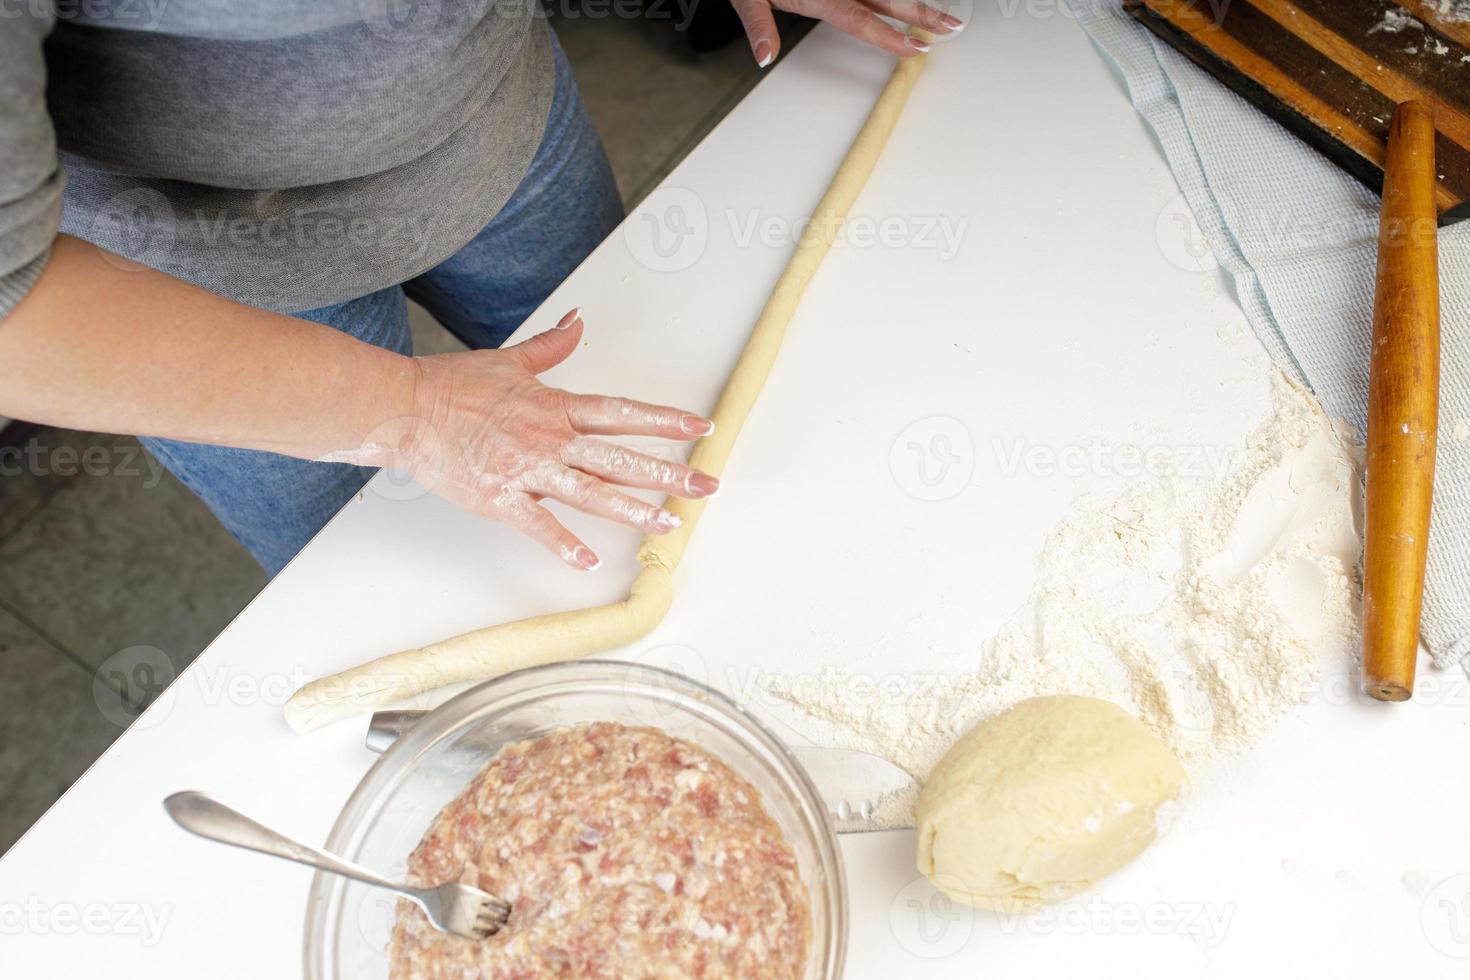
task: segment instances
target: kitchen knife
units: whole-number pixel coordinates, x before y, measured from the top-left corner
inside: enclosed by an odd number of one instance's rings
[[[788,747],[810,777],[826,803],[835,831],[840,834],[912,828],[913,824],[907,813],[894,817],[882,813],[881,803],[888,797],[917,796],[917,786],[912,777],[895,765],[873,754],[851,749],[799,746]],[[420,710],[391,710],[374,713],[366,738],[366,748],[381,754],[428,712]]]

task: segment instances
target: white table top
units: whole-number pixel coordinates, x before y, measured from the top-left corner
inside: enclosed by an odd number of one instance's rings
[[[1061,6],[1004,4],[977,11],[968,31],[937,50],[854,216],[886,242],[860,236],[834,251],[809,291],[784,351],[677,577],[675,609],[652,637],[621,654],[682,666],[755,705],[795,741],[804,738],[798,718],[773,712],[750,685],[756,669],[847,663],[872,671],[962,663],[1025,597],[1038,544],[1079,492],[1117,488],[1112,478],[1000,473],[993,439],[1068,446],[1085,440],[1235,446],[1267,409],[1267,359],[1215,274],[1190,270],[1161,232],[1177,188],[1118,82]],[[605,556],[601,572],[580,576],[505,528],[476,520],[431,497],[404,498],[378,481],[273,582],[0,863],[0,974],[29,978],[280,978],[298,974],[308,870],[191,839],[168,823],[158,801],[182,787],[205,790],[288,832],[320,841],[368,764],[360,724],[347,723],[302,739],[286,729],[279,707],[299,682],[379,654],[496,621],[617,598],[631,581],[635,533],[568,518]],[[1178,828],[1131,867],[1053,915],[1018,924],[943,905],[914,871],[909,832],[844,839],[853,904],[849,977],[1277,975],[1283,965],[1343,976],[1464,976],[1470,941],[1466,691],[1441,681],[1408,707],[1312,704],[1285,720],[1225,786],[1193,802]],[[823,27],[776,69],[531,319],[538,330],[574,304],[587,307],[587,343],[551,380],[562,385],[708,409],[790,247],[781,230],[811,208],[887,74],[889,60]],[[900,432],[937,417],[958,420],[960,470],[955,494],[940,503],[917,499],[913,472],[890,468],[890,449]],[[662,222],[662,252],[648,236]]]

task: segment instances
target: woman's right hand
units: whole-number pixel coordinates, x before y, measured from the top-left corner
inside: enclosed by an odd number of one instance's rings
[[[622,398],[576,394],[543,385],[536,376],[567,359],[576,348],[584,331],[580,310],[573,310],[551,329],[509,348],[415,358],[414,414],[369,438],[357,460],[407,468],[425,487],[471,512],[515,526],[576,568],[590,571],[602,564],[596,554],[558,521],[540,501],[550,499],[648,533],[665,533],[679,526],[679,518],[660,507],[622,492],[619,487],[653,490],[688,498],[705,498],[718,490],[719,480],[685,466],[606,442],[597,436],[652,436],[687,442],[712,432],[714,424],[696,413]],[[343,460],[359,454],[332,454]]]
[[[618,398],[574,394],[542,385],[536,376],[569,357],[580,341],[583,325],[576,310],[554,328],[513,347],[414,359],[368,344],[318,323],[238,304],[153,270],[133,266],[76,238],[59,235],[44,273],[0,328],[0,414],[81,430],[136,434],[278,453],[300,458],[406,469],[431,490],[468,510],[516,526],[580,570],[598,567],[598,557],[540,504],[547,497],[652,534],[672,530],[677,521],[662,508],[632,497],[618,488],[648,489],[690,498],[708,497],[720,484],[710,475],[600,440],[599,436],[655,436],[688,442],[712,431],[711,423],[695,413]]]

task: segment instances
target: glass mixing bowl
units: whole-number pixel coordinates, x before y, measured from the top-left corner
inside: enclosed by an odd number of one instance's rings
[[[407,860],[436,816],[503,745],[574,724],[602,721],[657,728],[692,742],[724,761],[756,788],[793,849],[811,902],[811,944],[805,980],[834,980],[842,975],[846,946],[848,909],[840,852],[820,794],[790,752],[759,720],[722,694],[678,674],[647,666],[608,661],[577,661],[521,670],[474,687],[433,710],[388,749],[364,776],[337,820],[325,845],[331,851],[399,880],[405,876]],[[388,976],[387,947],[396,904],[394,895],[338,876],[317,873],[310,892],[305,923],[304,972],[307,980],[379,980]]]

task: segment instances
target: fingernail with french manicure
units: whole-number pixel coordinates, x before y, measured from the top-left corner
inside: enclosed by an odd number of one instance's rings
[[[754,49],[754,53],[758,63],[758,67],[763,68],[768,67],[774,59],[773,47],[770,41],[766,40],[762,40],[757,42]]]
[[[696,416],[689,415],[682,418],[680,422],[680,427],[683,432],[692,436],[704,436],[712,434],[715,428],[713,421]]]
[[[905,39],[908,46],[921,53],[927,53],[930,49],[930,45],[917,37],[907,36]]]
[[[573,561],[582,568],[589,571],[595,570],[600,567],[602,563],[600,558],[588,548],[584,546],[578,546],[573,553]]]
[[[660,510],[654,519],[653,523],[656,528],[662,531],[671,531],[679,528],[682,524],[682,519],[666,510]]]
[[[687,478],[686,484],[687,488],[696,498],[707,498],[718,492],[721,482],[708,474],[696,473]]]
[[[570,329],[582,316],[582,308],[578,307],[567,314],[555,325],[554,329],[561,330]]]
[[[959,19],[947,13],[940,15],[940,22],[950,31],[956,33],[964,29],[965,23]]]

